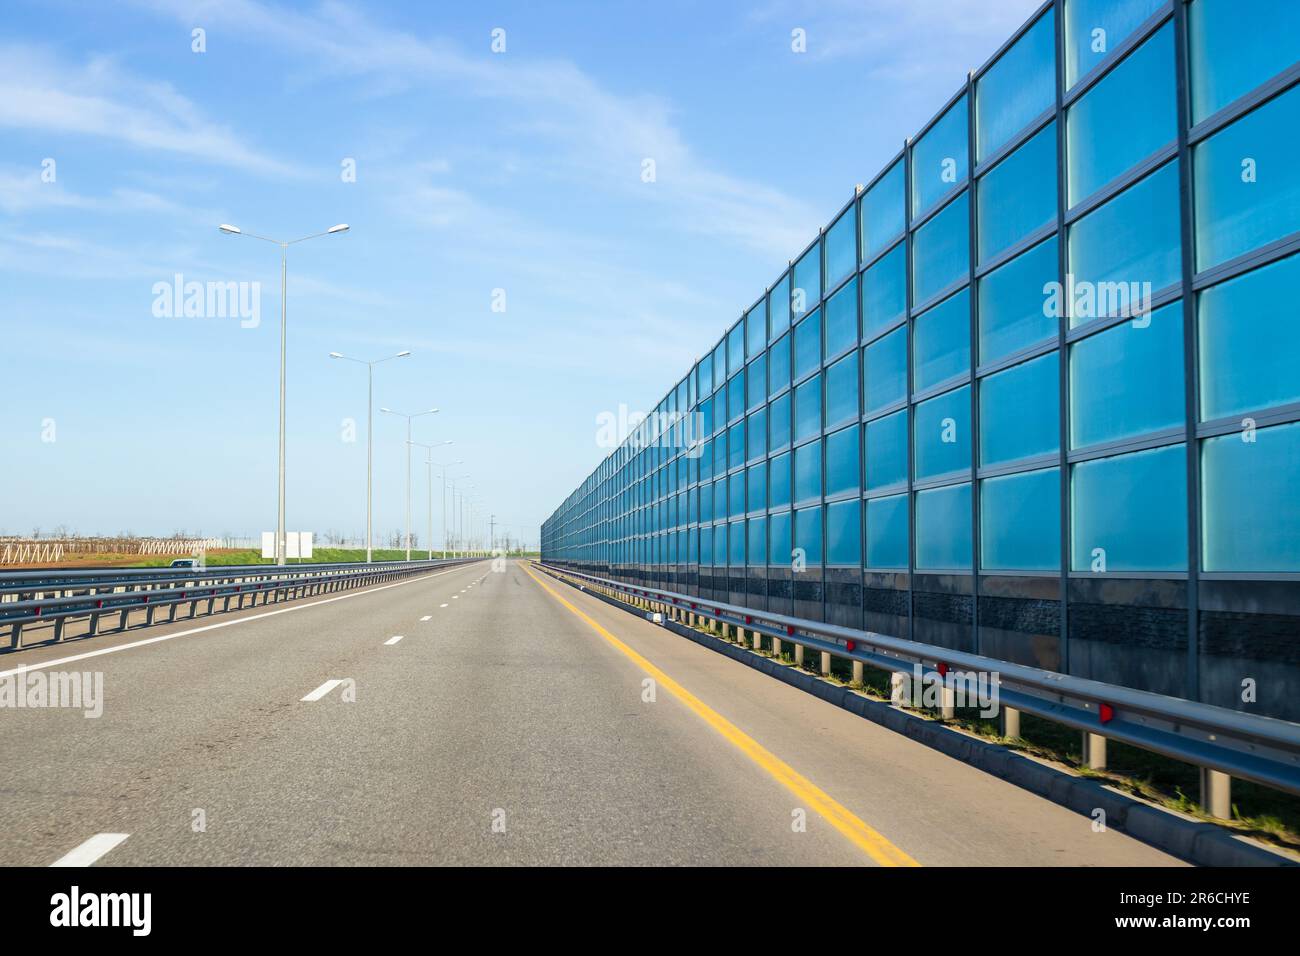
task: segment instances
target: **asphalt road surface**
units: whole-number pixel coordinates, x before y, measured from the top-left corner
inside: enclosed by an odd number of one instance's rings
[[[21,665],[53,672],[103,673],[103,716],[68,708],[0,708],[0,865],[195,865],[611,864],[620,865],[1176,865],[1179,861],[1115,831],[1094,832],[1091,820],[885,730],[521,565],[483,562],[394,584],[21,652],[0,658],[3,675]]]

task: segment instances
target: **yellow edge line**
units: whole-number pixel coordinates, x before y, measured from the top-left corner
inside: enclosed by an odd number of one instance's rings
[[[535,582],[566,608],[586,623],[610,644],[630,659],[755,763],[810,807],[857,847],[882,866],[920,866],[919,863],[811,782],[696,697],[661,670],[559,594],[524,564],[524,569]]]

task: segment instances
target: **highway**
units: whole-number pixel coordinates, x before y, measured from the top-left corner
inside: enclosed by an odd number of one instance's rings
[[[1095,832],[1091,820],[875,725],[515,562],[497,571],[486,561],[377,587],[23,651],[0,658],[0,672],[19,667],[103,672],[104,710],[95,720],[74,709],[1,709],[4,776],[0,813],[0,864],[46,866],[58,861],[102,865],[681,865],[1180,865],[1178,860],[1115,831]]]

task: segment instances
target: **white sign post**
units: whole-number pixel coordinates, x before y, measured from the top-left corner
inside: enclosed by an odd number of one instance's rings
[[[286,558],[309,559],[313,558],[313,532],[286,532]],[[262,532],[262,558],[267,559],[275,559],[275,532]]]

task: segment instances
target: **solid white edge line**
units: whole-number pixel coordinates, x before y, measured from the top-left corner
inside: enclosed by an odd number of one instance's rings
[[[365,589],[309,603],[290,606],[246,617],[211,624],[170,634],[161,635],[107,648],[100,649],[66,657],[28,664],[0,672],[0,679],[25,673],[30,670],[37,670],[65,664],[153,644],[181,637],[258,620],[282,614],[331,603],[414,583],[451,572],[458,569],[452,568],[417,577]]]
[[[395,645],[403,639],[404,635],[396,635],[384,642],[385,646]]]
[[[99,833],[84,842],[50,865],[52,867],[87,867],[101,858],[128,838],[129,834],[117,833]]]
[[[305,696],[300,698],[300,702],[314,702],[321,699],[342,683],[342,679],[332,679],[327,681]]]

